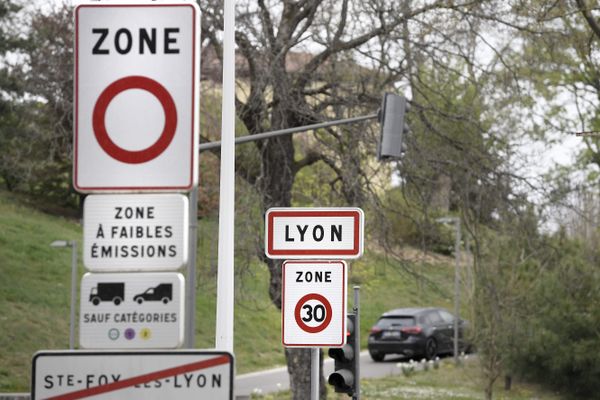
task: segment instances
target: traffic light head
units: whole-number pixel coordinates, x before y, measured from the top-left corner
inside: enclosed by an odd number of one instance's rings
[[[379,119],[381,127],[381,131],[377,154],[379,160],[396,160],[401,158],[404,152],[403,143],[404,134],[408,131],[408,126],[406,122],[406,114],[408,110],[408,104],[405,97],[389,93],[385,93],[383,99],[382,106],[380,110]]]
[[[347,319],[347,342],[343,347],[337,348],[330,348],[328,353],[334,360],[334,372],[328,378],[328,383],[334,387],[335,392],[340,393],[346,393],[351,396],[354,394],[356,386],[355,384],[359,351],[355,329],[355,320],[356,316],[353,314],[348,314]]]

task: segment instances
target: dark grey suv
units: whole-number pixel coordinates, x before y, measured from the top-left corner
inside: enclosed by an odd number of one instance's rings
[[[454,316],[444,309],[440,308],[402,308],[389,311],[383,314],[372,328],[368,340],[368,348],[371,358],[375,361],[382,361],[386,354],[400,354],[410,357],[424,357],[430,360],[440,354],[453,353],[454,321]],[[459,347],[461,351],[467,349],[468,345],[464,339],[464,331],[468,322],[459,320]]]

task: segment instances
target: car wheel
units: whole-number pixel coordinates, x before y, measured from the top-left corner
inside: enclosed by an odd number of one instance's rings
[[[143,302],[143,298],[139,298],[136,300],[138,304],[142,304]]]
[[[114,304],[118,306],[121,302],[123,300],[119,297],[117,297],[113,299]]]
[[[99,306],[100,301],[101,300],[97,297],[94,297],[92,300],[93,305],[97,306],[98,304]]]
[[[162,299],[163,304],[167,304],[169,302],[169,298],[165,297]]]
[[[378,362],[380,362],[384,360],[385,354],[383,353],[371,351],[369,351],[369,354],[373,361]]]
[[[437,347],[437,342],[432,338],[428,338],[425,344],[425,355],[426,359],[430,360],[435,358],[437,355],[438,348]]]

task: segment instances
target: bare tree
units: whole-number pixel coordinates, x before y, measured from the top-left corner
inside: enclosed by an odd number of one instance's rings
[[[441,135],[458,153],[471,154],[466,146],[474,142],[458,140],[440,129],[440,119],[462,120],[464,116],[446,113],[426,96],[427,91],[443,92],[436,84],[434,71],[427,82],[424,69],[456,71],[456,82],[470,78],[462,72],[479,68],[465,43],[477,36],[476,12],[485,11],[485,2],[477,1],[450,2],[440,1],[401,2],[382,0],[353,1],[315,0],[261,0],[254,1],[238,1],[236,42],[238,47],[239,88],[236,100],[238,115],[249,134],[309,124],[338,117],[345,117],[376,111],[383,90],[412,90],[425,129]],[[300,171],[317,164],[326,166],[332,171],[331,189],[339,194],[338,203],[356,205],[370,204],[381,211],[376,178],[379,166],[374,163],[376,133],[370,124],[355,127],[321,130],[313,133],[312,140],[296,141],[289,136],[255,143],[256,153],[261,162],[257,169],[238,162],[238,173],[259,190],[263,212],[272,206],[289,207],[293,204],[294,182]],[[286,349],[293,399],[307,399],[310,392],[309,378],[310,352],[302,349]],[[221,1],[199,2],[203,13],[202,32],[204,40],[221,56],[221,44],[218,32],[223,28]],[[261,250],[259,256],[268,266],[270,273],[269,293],[274,305],[281,308],[281,262],[267,259]],[[469,162],[481,162],[488,153],[481,141],[481,153],[474,153]],[[426,114],[439,116],[438,121],[428,118]],[[495,167],[487,163],[486,173]]]

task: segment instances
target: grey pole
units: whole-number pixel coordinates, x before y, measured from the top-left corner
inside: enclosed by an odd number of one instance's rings
[[[355,346],[354,346],[356,354],[355,355],[355,391],[354,400],[360,400],[360,334],[360,300],[359,296],[360,286],[354,286],[354,301],[353,310],[355,314],[355,325],[354,329],[355,335]]]
[[[190,349],[195,347],[195,323],[196,301],[196,265],[197,243],[197,232],[198,224],[197,213],[198,191],[198,186],[194,185],[189,198],[189,243],[188,248],[189,253],[187,269],[186,287],[185,332],[185,340],[184,338],[185,347]]]
[[[371,119],[378,118],[378,114],[372,114],[370,115],[344,119],[303,126],[284,129],[251,135],[243,136],[235,138],[235,145],[239,144],[281,136],[323,128],[336,125],[349,124]],[[221,141],[216,141],[212,142],[199,144],[199,150],[200,152],[221,147]]]
[[[320,370],[319,356],[320,354],[320,348],[314,346],[311,350],[311,400],[319,400],[319,392]]]
[[[74,351],[75,345],[75,312],[77,293],[77,276],[78,252],[77,241],[73,240],[69,242],[72,249],[72,260],[71,283],[70,322],[69,341],[69,348]]]
[[[455,221],[455,283],[454,313],[455,315],[454,322],[454,347],[453,351],[455,364],[459,364],[458,353],[458,327],[459,323],[460,293],[460,278],[459,274],[460,252],[461,231],[460,218],[456,218]]]

